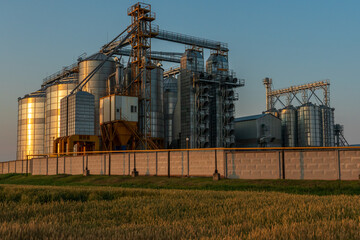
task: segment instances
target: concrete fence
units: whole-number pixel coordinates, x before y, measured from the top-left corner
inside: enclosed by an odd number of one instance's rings
[[[65,174],[76,175],[83,174],[85,169],[89,170],[91,175],[131,175],[134,169],[142,176],[176,176],[180,177],[195,176],[212,177],[216,170],[222,178],[239,179],[285,179],[354,180],[358,180],[360,175],[360,148],[310,148],[298,149],[274,148],[272,149],[210,149],[158,151],[139,151],[67,156],[32,158],[28,160],[19,160],[0,163],[0,174],[15,173],[28,173],[34,175],[48,175]]]

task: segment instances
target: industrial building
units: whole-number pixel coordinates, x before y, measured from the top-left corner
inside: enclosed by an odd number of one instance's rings
[[[234,122],[235,128],[235,137],[236,147],[282,147],[282,136],[281,131],[282,127],[282,123],[281,119],[277,117],[272,114],[258,114],[260,115],[255,115],[237,118],[236,118]]]
[[[330,82],[326,80],[276,90],[272,89],[272,79],[266,78],[262,81],[266,89],[266,113],[271,113],[282,120],[282,138],[284,147],[326,147],[341,146],[349,145],[343,135],[343,126],[334,123],[334,108],[330,108]],[[277,110],[276,103],[280,104],[281,108]],[[313,98],[317,103],[311,102]],[[319,92],[323,93],[320,96]],[[295,105],[297,102],[298,106]],[[337,139],[335,143],[335,138]]]
[[[229,69],[228,54],[229,50],[227,44],[220,42],[163,30],[153,23],[156,17],[149,4],[137,3],[127,9],[127,14],[131,19],[131,24],[110,42],[101,47],[100,51],[89,56],[80,56],[77,62],[45,78],[39,90],[18,99],[18,130],[17,159],[26,159],[28,155],[79,152],[98,150],[183,148],[235,147],[234,124],[234,103],[237,99],[234,89],[244,86],[244,81],[236,78],[234,72]],[[185,52],[165,52],[152,50],[151,40],[168,41],[184,45]],[[166,72],[162,67],[162,61],[179,64]],[[204,58],[204,51],[209,51],[210,56],[205,63]]]
[[[277,90],[273,90],[272,79],[266,77],[263,81],[266,88],[266,114],[245,117],[235,119],[235,103],[238,99],[237,89],[245,85],[244,80],[237,78],[235,74],[229,67],[229,49],[226,43],[206,39],[160,29],[154,22],[156,17],[149,4],[137,3],[127,9],[127,14],[131,20],[131,24],[112,40],[101,47],[99,51],[89,56],[81,55],[76,62],[45,78],[38,90],[18,99],[18,124],[17,159],[21,160],[33,155],[46,155],[93,151],[132,150],[172,148],[177,149],[187,148],[278,147],[312,147],[348,145],[343,133],[343,125],[334,124],[334,109],[330,105],[330,82],[326,80]],[[152,40],[171,42],[184,45],[184,52],[162,51],[152,50]],[[177,65],[167,70],[163,69],[163,63],[171,63]]]

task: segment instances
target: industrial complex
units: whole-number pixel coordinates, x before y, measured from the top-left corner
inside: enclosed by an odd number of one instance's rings
[[[330,82],[326,80],[278,90],[272,89],[272,79],[266,77],[263,81],[266,88],[266,108],[262,114],[235,119],[235,102],[238,98],[236,89],[246,86],[244,80],[237,78],[234,72],[229,69],[228,53],[229,49],[226,43],[186,35],[161,29],[153,23],[156,17],[149,4],[137,3],[127,9],[127,14],[131,20],[131,24],[112,40],[100,48],[100,51],[88,56],[80,56],[77,62],[45,78],[38,90],[18,99],[18,122],[17,159],[21,160],[33,155],[54,155],[95,151],[135,150],[201,148],[270,147],[328,147],[348,145],[343,135],[343,126],[334,123],[334,110],[330,105]],[[172,42],[184,45],[184,52],[162,51],[153,50],[151,43],[153,39]],[[162,62],[176,63],[178,66],[165,71],[162,67]],[[204,51],[209,51],[209,59],[204,60]]]

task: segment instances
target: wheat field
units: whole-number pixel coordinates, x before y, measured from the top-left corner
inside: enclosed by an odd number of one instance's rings
[[[237,192],[185,190],[128,189],[107,187],[31,186],[1,185],[0,190],[0,239],[183,239],[360,239],[360,196],[324,196],[302,195],[272,192]]]

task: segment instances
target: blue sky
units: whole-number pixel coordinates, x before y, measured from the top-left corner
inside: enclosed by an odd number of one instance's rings
[[[359,104],[360,100],[359,64],[360,46],[359,15],[360,1],[296,0],[288,1],[282,0],[196,1],[185,0],[179,1],[155,0],[146,2],[151,4],[157,18],[156,23],[163,29],[225,42],[229,44],[230,51],[229,55],[230,67],[237,72],[237,77],[246,79],[246,86],[239,90],[239,101],[236,105],[236,116],[242,116],[261,113],[265,108],[265,90],[262,84],[262,79],[267,76],[272,78],[276,89],[326,79],[331,80],[331,104],[335,109],[335,122],[344,124],[346,138],[352,144],[360,143],[360,129],[357,122],[360,118]],[[130,23],[130,18],[126,14],[127,8],[137,2],[128,0],[84,1],[66,1],[36,0],[31,1],[4,0],[0,2],[0,140],[0,161],[15,159],[16,142],[17,98],[40,88],[43,78],[75,62],[78,56],[85,52],[89,54],[96,52],[100,47],[119,33]],[[185,46],[153,40],[153,49],[173,51],[183,51]]]

